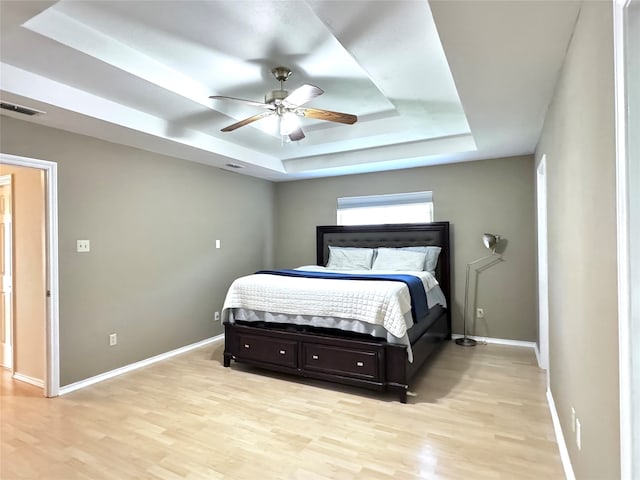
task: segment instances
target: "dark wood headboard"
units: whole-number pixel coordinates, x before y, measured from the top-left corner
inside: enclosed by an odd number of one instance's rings
[[[433,223],[410,224],[392,224],[345,226],[316,226],[317,244],[317,265],[327,265],[329,253],[329,246],[373,248],[382,247],[424,246],[438,246],[442,248],[436,270],[436,276],[444,293],[449,305],[451,305],[450,291],[450,264],[451,254],[449,236],[449,222],[431,222]]]

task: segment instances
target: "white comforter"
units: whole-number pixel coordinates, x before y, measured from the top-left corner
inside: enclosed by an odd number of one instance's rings
[[[410,316],[411,302],[408,288],[404,283],[393,281],[370,281],[323,279],[292,277],[264,274],[255,274],[236,279],[229,289],[223,307],[223,321],[231,320],[230,309],[239,308],[270,312],[277,312],[290,315],[311,315],[315,316],[353,319],[382,326],[388,332],[398,339],[406,338],[407,329],[414,325]],[[427,292],[439,283],[429,272],[367,271],[337,272],[360,274],[407,274],[416,276],[422,280]],[[298,270],[323,271],[332,272],[323,267],[307,266]]]

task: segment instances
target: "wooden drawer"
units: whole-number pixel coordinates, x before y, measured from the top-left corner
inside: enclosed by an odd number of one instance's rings
[[[380,379],[381,369],[380,362],[383,351],[379,349],[363,350],[350,349],[337,346],[307,343],[302,343],[302,368],[311,371],[317,371],[354,377],[375,380]]]
[[[237,352],[237,356],[243,359],[260,361],[295,368],[297,367],[297,342],[269,337],[239,333],[238,338],[239,343]]]

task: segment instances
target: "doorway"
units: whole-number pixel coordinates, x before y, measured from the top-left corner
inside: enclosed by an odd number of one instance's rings
[[[13,374],[13,253],[13,246],[12,183],[12,174],[0,175],[0,302],[0,366],[8,370]]]
[[[16,156],[0,153],[0,164],[9,166],[1,170],[9,170],[12,166],[38,170],[44,189],[44,201],[40,203],[44,220],[44,261],[43,265],[44,287],[41,294],[45,299],[43,310],[46,319],[43,332],[44,342],[37,342],[35,348],[44,349],[41,353],[44,360],[43,379],[44,395],[48,397],[57,396],[59,389],[59,355],[58,334],[59,328],[58,311],[58,248],[57,215],[57,164],[49,161]],[[15,360],[17,344],[14,332],[13,352],[14,360],[14,369],[18,366]],[[17,195],[14,184],[14,207],[17,200]],[[13,292],[15,302],[16,288]],[[18,378],[17,371],[14,376]]]
[[[538,322],[538,361],[540,368],[547,370],[547,380],[549,380],[549,317],[548,294],[548,255],[547,232],[547,190],[546,167],[546,155],[543,155],[537,167],[536,184],[537,218],[538,269],[538,313],[539,317]]]

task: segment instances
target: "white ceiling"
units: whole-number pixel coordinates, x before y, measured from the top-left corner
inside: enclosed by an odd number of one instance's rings
[[[1,1],[0,6],[0,95],[3,100],[47,112],[31,118],[1,109],[4,115],[223,168],[229,163],[243,165],[239,172],[276,181],[392,169],[533,153],[579,9],[579,1],[548,1],[397,1],[256,0],[248,1]],[[353,126],[302,118],[305,140],[283,144],[272,117],[224,134],[219,129],[262,111],[258,108],[207,98],[214,94],[263,101],[266,92],[280,88],[270,71],[281,64],[294,72],[284,87],[290,91],[305,83],[315,84],[326,92],[304,106],[356,114],[359,120]]]

